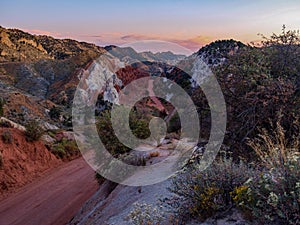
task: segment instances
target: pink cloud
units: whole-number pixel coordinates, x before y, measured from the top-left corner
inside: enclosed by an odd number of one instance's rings
[[[193,51],[197,51],[202,46],[209,43],[214,40],[213,38],[205,36],[199,36],[192,38],[187,39],[175,38],[174,39],[170,38],[165,38],[153,35],[145,35],[133,34],[129,34],[131,35],[126,35],[121,37],[121,40],[128,41],[128,42],[132,41],[151,40],[161,40],[171,42],[173,42],[180,45]]]
[[[130,34],[128,35],[122,36],[121,39],[125,41],[133,41],[148,40],[162,40],[162,38],[157,37],[159,36],[150,35],[146,35],[134,34]]]
[[[53,32],[44,30],[34,29],[23,29],[23,31],[33,34],[38,35],[46,35],[51,36],[58,37],[62,36],[62,34],[58,32]]]
[[[60,38],[67,38],[76,39],[82,41],[91,42],[101,46],[110,45],[122,45],[131,42],[146,40],[154,40],[172,42],[182,46],[192,51],[197,51],[204,45],[209,43],[214,40],[212,37],[202,36],[193,37],[189,38],[182,38],[177,34],[175,38],[170,38],[172,35],[165,37],[161,37],[157,35],[128,34],[124,35],[124,34],[117,32],[104,32],[99,34],[91,35],[85,34],[87,35],[75,35],[69,36],[71,35],[64,34],[57,32],[35,29],[22,29],[25,31],[33,34],[40,35],[46,35],[55,37]]]

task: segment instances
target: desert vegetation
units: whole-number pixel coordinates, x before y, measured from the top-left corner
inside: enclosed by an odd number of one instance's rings
[[[250,223],[259,224],[300,224],[300,180],[299,111],[300,37],[298,31],[289,31],[283,26],[281,34],[274,34],[270,37],[263,36],[263,41],[258,45],[239,45],[239,50],[234,54],[227,56],[225,63],[216,65],[212,67],[219,81],[225,96],[228,116],[228,126],[223,147],[216,159],[206,170],[200,172],[197,160],[189,163],[172,178],[172,183],[168,191],[172,193],[171,197],[160,199],[163,209],[157,210],[146,204],[136,205],[129,215],[133,224],[164,224],[160,221],[170,221],[170,211],[178,224],[183,224],[191,218],[201,222],[212,217],[223,216],[232,209],[237,209]],[[197,105],[199,110],[207,111],[208,107],[205,97],[201,91],[195,90],[192,96]],[[202,122],[211,121],[207,113],[202,116]],[[215,46],[221,43],[216,41]],[[151,218],[152,213],[155,217]]]
[[[97,125],[99,135],[102,141],[106,148],[112,155],[117,156],[127,152],[131,149],[121,143],[115,135],[111,122],[111,118],[110,109],[108,109],[104,111],[98,116],[98,120]],[[137,113],[138,112],[132,111],[131,111],[129,120],[130,128],[132,129],[132,133],[138,138],[140,138],[144,139],[150,136],[150,131],[148,127],[147,117]],[[121,124],[120,128],[124,127]]]
[[[75,140],[70,140],[63,138],[59,141],[57,141],[50,146],[50,151],[59,158],[66,160],[69,160],[78,157],[80,154],[80,152],[77,145]]]
[[[283,26],[282,33],[273,35],[268,38],[264,36],[260,46],[247,46],[242,48],[235,54],[229,57],[227,63],[214,68],[224,93],[228,111],[228,133],[225,138],[225,144],[229,146],[230,156],[225,156],[221,154],[211,166],[203,172],[197,171],[197,165],[187,169],[175,178],[171,191],[175,193],[174,198],[181,199],[173,206],[182,219],[188,215],[203,219],[217,212],[223,212],[233,206],[242,211],[245,216],[262,224],[300,224],[299,167],[300,163],[299,152],[299,97],[298,86],[300,71],[300,37],[298,31],[289,31]]]
[[[164,199],[163,204],[170,208],[179,220],[183,222],[188,218],[197,218],[202,221],[214,215],[224,213],[233,207],[239,209],[242,214],[250,221],[261,224],[300,224],[300,199],[299,184],[300,176],[299,169],[300,161],[298,137],[291,141],[286,138],[286,133],[283,129],[279,120],[274,126],[274,130],[270,133],[263,129],[256,139],[248,140],[248,144],[255,153],[256,157],[252,163],[246,163],[241,160],[237,161],[230,156],[223,153],[210,167],[203,171],[199,170],[198,164],[193,164],[186,167],[173,178],[170,190],[174,195],[170,198]]]
[[[27,141],[31,142],[36,141],[40,139],[44,132],[44,131],[41,127],[38,121],[36,120],[30,120],[26,123],[25,127],[26,129],[25,133]]]

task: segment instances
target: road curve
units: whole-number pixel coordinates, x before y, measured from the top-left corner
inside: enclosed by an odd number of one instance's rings
[[[91,197],[92,194],[96,192],[98,185],[95,179],[94,172],[84,160],[82,157],[80,157],[48,172],[41,178],[25,186],[16,193],[10,195],[0,202],[0,225],[48,225],[53,224],[58,225],[67,223],[81,207],[86,200]]]

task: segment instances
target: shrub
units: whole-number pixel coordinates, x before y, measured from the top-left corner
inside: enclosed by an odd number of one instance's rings
[[[254,157],[248,153],[254,153],[246,144],[247,138],[253,138],[256,134],[255,132],[258,127],[270,128],[268,121],[276,118],[276,114],[284,105],[285,109],[285,116],[284,120],[290,123],[291,114],[299,107],[294,103],[295,91],[295,85],[287,79],[274,78],[270,74],[268,66],[268,60],[260,48],[251,48],[253,47],[242,50],[228,60],[228,64],[224,65],[216,72],[226,101],[227,109],[227,122],[228,120],[227,134],[225,137],[225,144],[229,146],[235,155],[239,155],[250,159]]]
[[[26,130],[25,133],[27,141],[31,142],[36,141],[40,139],[44,132],[44,130],[40,127],[39,123],[35,120],[29,120],[25,126]]]
[[[141,119],[138,119],[135,115],[131,115],[130,120],[130,128],[132,129],[132,133],[138,138],[143,139],[145,139],[150,136],[150,132],[148,128],[148,124],[145,120]]]
[[[53,119],[59,119],[61,114],[61,110],[57,107],[54,106],[50,109],[49,114],[50,118]]]
[[[11,144],[13,140],[13,137],[10,131],[8,130],[4,131],[2,134],[2,138],[3,142],[7,144]]]
[[[102,142],[108,151],[114,156],[118,156],[119,154],[123,154],[131,150],[129,148],[121,143],[118,139],[115,134],[112,125],[110,111],[108,110],[102,112],[100,116],[98,117],[97,126],[98,132]],[[145,119],[141,118],[137,118],[139,117],[133,112],[131,113],[130,114],[130,119],[129,123],[133,134],[138,138],[142,139],[146,138],[150,135],[150,131],[148,127],[148,124]],[[124,126],[120,126],[121,129]]]
[[[267,57],[268,57],[270,64],[269,66],[271,71],[271,75],[274,77],[285,77],[290,79],[294,79],[298,77],[300,70],[300,65],[299,67],[300,61],[299,57],[300,49],[300,35],[299,31],[293,30],[286,30],[286,26],[284,24],[282,27],[282,33],[278,34],[273,33],[270,37],[266,37],[262,35],[263,39],[262,44],[265,47],[264,52]]]
[[[179,115],[177,112],[170,118],[168,125],[168,133],[176,132],[180,130],[181,128],[181,124],[180,120]]]
[[[66,155],[66,152],[62,144],[61,143],[58,143],[54,144],[51,148],[51,152],[59,158],[63,159]]]
[[[287,126],[291,124],[293,113],[299,116],[300,88],[300,36],[298,31],[286,31],[284,26],[280,34],[272,34],[271,37],[264,37],[260,47],[250,45],[239,49],[236,53],[228,57],[227,61],[219,66],[212,68],[221,86],[226,101],[228,125],[224,143],[229,146],[234,154],[252,159],[254,155],[250,155],[251,149],[246,144],[247,138],[254,138],[258,127],[270,128],[267,120],[276,118],[276,114],[280,109],[284,107],[284,123],[282,124],[284,128],[293,131],[292,127]],[[202,111],[202,99],[206,97],[198,92],[196,104]],[[204,122],[208,116],[204,115]]]
[[[156,225],[161,224],[161,222],[165,220],[165,219],[161,212],[161,209],[158,208],[154,206],[144,203],[134,203],[134,209],[131,211],[130,212],[128,216],[133,224],[138,225]]]
[[[115,135],[112,126],[111,122],[110,111],[106,111],[102,112],[98,119],[97,124],[97,128],[99,135],[100,138],[106,148],[112,155],[116,156],[116,155],[125,153],[129,151],[130,149],[121,143]]]
[[[71,154],[78,153],[79,150],[77,144],[76,145],[76,141],[73,140],[69,140],[67,141],[63,144],[66,151],[70,153]]]
[[[66,159],[71,159],[79,155],[80,153],[80,152],[76,143],[74,140],[68,140],[63,138],[61,141],[56,143],[51,146],[51,152],[59,158]]]
[[[249,190],[247,190],[247,197],[253,201],[239,201],[241,205],[242,205],[251,211],[254,217],[262,223],[267,224],[272,224],[276,222],[279,224],[300,224],[300,163],[299,144],[298,137],[295,137],[294,141],[290,142],[286,140],[285,132],[282,127],[279,119],[274,130],[271,134],[262,128],[260,136],[248,142],[249,144],[260,158],[260,164],[263,168],[261,174],[253,179],[249,183]]]
[[[187,167],[173,178],[170,190],[174,195],[170,198],[164,200],[164,203],[168,205],[172,208],[179,218],[186,219],[184,218],[193,217],[198,218],[203,220],[213,215],[218,212],[228,209],[234,205],[231,193],[235,191],[237,187],[241,187],[249,179],[255,174],[255,170],[248,166],[242,162],[238,163],[234,163],[232,159],[223,156],[218,159],[209,167],[203,171],[199,171],[199,164],[195,164]]]

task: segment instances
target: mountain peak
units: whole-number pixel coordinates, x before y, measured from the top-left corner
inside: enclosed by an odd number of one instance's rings
[[[230,55],[234,54],[241,48],[246,47],[246,45],[239,41],[233,40],[234,39],[229,39],[227,40],[218,40],[211,43],[203,47],[197,52],[196,51],[196,55],[202,58],[208,65],[213,66],[219,65],[221,63],[227,60]]]

